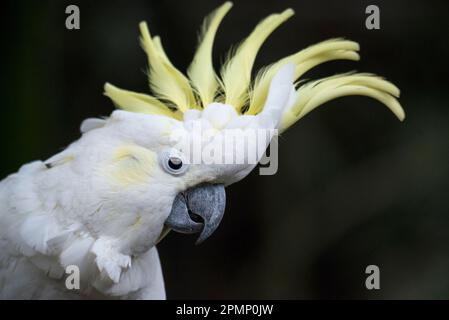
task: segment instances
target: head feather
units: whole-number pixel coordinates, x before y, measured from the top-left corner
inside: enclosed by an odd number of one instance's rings
[[[307,83],[298,89],[296,102],[285,111],[282,120],[281,131],[285,130],[314,109],[331,100],[346,96],[357,95],[370,97],[377,100],[385,105],[402,121],[405,117],[404,111],[396,98],[400,95],[399,89],[391,83],[378,76],[366,73],[349,73],[345,74],[341,74],[318,80]]]
[[[155,45],[154,41],[151,37],[146,22],[140,23],[141,37],[141,43],[143,48],[147,54],[149,63],[149,81],[151,89],[158,98],[172,102],[174,106],[183,112],[197,105],[188,79],[177,69],[171,64],[162,49],[162,46]]]
[[[254,81],[251,80],[252,67],[258,51],[268,36],[294,13],[290,8],[279,14],[272,14],[260,22],[246,39],[231,54],[220,70],[221,79],[214,71],[212,60],[212,47],[219,24],[233,5],[227,1],[204,20],[201,37],[192,62],[188,69],[188,78],[172,65],[163,48],[159,37],[151,37],[146,22],[140,24],[142,46],[148,56],[149,68],[149,81],[154,97],[120,89],[109,84],[105,84],[105,93],[118,107],[131,112],[158,114],[181,120],[185,111],[192,109],[201,109],[218,100],[233,106],[240,114],[255,115],[261,113],[266,105],[271,82],[282,67],[288,64],[294,64],[294,82],[299,83],[301,77],[309,70],[325,62],[336,60],[359,60],[359,43],[339,38],[323,41],[282,59],[259,71]],[[292,88],[291,102],[283,113],[281,121],[281,130],[284,131],[315,108],[329,101],[343,96],[360,95],[371,97],[384,104],[402,121],[406,115],[398,101],[399,89],[391,83],[380,77],[365,73],[355,73],[353,74],[342,74],[306,83],[294,92]]]
[[[271,33],[295,13],[292,9],[288,9],[279,14],[273,14],[261,21],[247,38],[241,44],[236,51],[224,65],[221,71],[223,89],[225,93],[225,103],[234,106],[239,112],[246,103],[248,98],[248,89],[251,83],[251,72],[257,53],[264,42]]]
[[[108,83],[106,83],[104,87],[104,94],[110,98],[114,102],[117,107],[127,111],[132,112],[148,114],[155,114],[162,115],[178,119],[182,119],[182,114],[178,111],[173,111],[160,101],[154,97],[144,94],[120,89]]]
[[[227,2],[212,13],[204,20],[201,34],[199,44],[191,64],[188,70],[188,74],[193,86],[197,91],[202,104],[203,108],[213,102],[219,85],[215,71],[213,67],[212,50],[214,39],[219,25],[226,14],[232,7],[232,2]]]

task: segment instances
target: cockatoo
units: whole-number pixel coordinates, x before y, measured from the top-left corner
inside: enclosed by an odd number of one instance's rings
[[[145,21],[140,24],[141,44],[148,57],[149,69],[149,83],[153,96],[120,89],[108,83],[104,86],[105,94],[119,108],[105,119],[87,119],[81,125],[82,136],[63,151],[45,161],[36,161],[22,166],[18,172],[0,182],[0,297],[24,299],[85,299],[94,298],[139,299],[165,299],[164,281],[156,245],[171,230],[183,233],[199,233],[198,243],[210,236],[221,222],[225,208],[225,187],[241,180],[253,170],[275,132],[283,132],[315,108],[333,99],[353,95],[362,95],[376,99],[388,107],[401,121],[405,113],[397,100],[399,89],[391,83],[373,74],[361,73],[346,73],[304,83],[298,81],[304,73],[322,63],[334,60],[358,60],[359,44],[340,38],[323,41],[282,59],[264,68],[251,80],[251,72],[257,52],[268,36],[294,13],[291,9],[269,16],[260,22],[246,39],[230,54],[217,75],[212,64],[212,47],[218,26],[233,4],[226,2],[205,19],[198,47],[186,76],[172,64],[164,51],[159,37],[151,35]],[[252,146],[248,150],[253,152],[258,144],[256,161],[247,161],[250,153],[242,155],[235,144],[225,150],[222,156],[233,161],[192,161],[191,146],[196,144],[203,150],[220,150],[229,131],[234,131],[234,142]],[[79,271],[79,286],[67,286],[68,269]],[[267,132],[268,139],[255,142],[255,131]],[[240,157],[245,161],[234,161]]]

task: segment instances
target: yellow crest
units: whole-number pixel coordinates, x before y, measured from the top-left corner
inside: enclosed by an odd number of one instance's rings
[[[294,14],[293,9],[288,9],[281,13],[270,15],[259,23],[248,37],[231,53],[223,65],[218,76],[213,67],[212,58],[212,48],[216,32],[220,23],[232,6],[232,2],[226,2],[207,17],[204,22],[198,47],[186,76],[173,66],[164,51],[159,36],[152,37],[145,22],[140,23],[141,43],[148,57],[149,69],[149,84],[154,96],[123,90],[109,84],[105,84],[105,95],[112,99],[116,106],[127,111],[168,116],[181,120],[185,111],[191,109],[202,109],[214,101],[223,102],[233,106],[239,114],[256,115],[262,110],[267,97],[270,83],[277,71],[287,63],[292,63],[296,66],[294,79],[296,84],[305,72],[322,63],[334,60],[359,60],[359,45],[355,42],[339,38],[323,41],[282,59],[259,71],[255,79],[251,79],[252,67],[258,51],[269,35],[280,25]],[[405,114],[397,99],[400,93],[399,89],[391,83],[380,77],[366,73],[346,73],[302,84],[296,91],[296,100],[291,108],[284,112],[282,118],[281,131],[285,130],[312,110],[330,100],[345,96],[360,95],[371,97],[386,105],[401,121],[405,118]]]

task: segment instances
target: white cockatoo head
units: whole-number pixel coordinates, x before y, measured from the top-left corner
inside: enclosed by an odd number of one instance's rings
[[[252,66],[259,49],[271,32],[294,14],[291,8],[279,14],[273,14],[260,22],[249,36],[230,54],[217,75],[212,65],[212,46],[218,26],[233,4],[227,2],[206,18],[199,44],[186,76],[172,65],[164,51],[159,36],[152,37],[145,23],[140,24],[142,46],[148,56],[149,68],[149,82],[153,96],[120,89],[110,84],[105,84],[105,93],[120,110],[115,111],[106,119],[86,119],[81,126],[83,137],[61,153],[46,161],[47,171],[35,165],[39,174],[37,178],[41,193],[46,194],[45,205],[55,214],[50,218],[58,220],[58,224],[44,223],[47,227],[29,242],[35,249],[47,253],[60,245],[61,264],[67,265],[83,256],[79,252],[94,252],[99,270],[104,270],[115,283],[119,280],[121,269],[129,265],[131,257],[145,252],[160,241],[169,229],[184,233],[200,233],[199,242],[210,236],[220,223],[225,209],[225,187],[242,179],[256,166],[273,136],[284,131],[315,108],[333,99],[350,95],[364,95],[375,99],[386,105],[400,120],[404,119],[404,112],[397,100],[400,89],[382,78],[367,73],[348,73],[299,84],[300,77],[310,69],[322,63],[338,59],[359,60],[357,42],[338,38],[319,43],[282,59],[261,70],[253,81],[251,77]],[[24,234],[46,219],[27,219],[21,229]],[[76,251],[66,232],[77,237]],[[41,246],[34,245],[42,239],[48,240]]]
[[[225,187],[244,178],[256,165],[274,135],[285,130],[313,109],[330,100],[347,95],[365,95],[378,100],[387,106],[401,121],[405,115],[398,101],[399,91],[394,85],[372,74],[356,73],[342,74],[298,85],[300,77],[307,71],[324,62],[341,59],[358,60],[358,43],[342,39],[331,39],[312,46],[284,58],[261,70],[253,82],[251,78],[252,66],[259,48],[274,29],[294,14],[290,8],[279,14],[273,14],[261,21],[249,36],[231,54],[220,70],[220,77],[215,73],[212,62],[212,48],[216,31],[222,19],[233,5],[228,1],[205,19],[199,44],[186,76],[172,65],[164,51],[159,36],[152,37],[145,22],[140,24],[142,46],[148,56],[149,68],[149,81],[153,96],[120,89],[110,84],[105,84],[105,93],[121,110],[116,111],[105,121],[89,119],[84,122],[85,140],[91,135],[94,141],[102,137],[102,146],[109,152],[102,152],[102,158],[95,166],[96,175],[91,175],[92,183],[102,190],[104,218],[101,222],[102,227],[120,231],[124,224],[144,226],[141,236],[138,232],[129,237],[143,237],[137,243],[144,249],[149,245],[153,245],[170,229],[185,233],[201,233],[198,241],[203,241],[218,227],[225,209]],[[129,212],[128,220],[107,218],[110,212]]]
[[[82,218],[82,222],[98,235],[121,239],[121,249],[132,253],[143,252],[156,243],[170,229],[184,233],[201,233],[198,242],[205,240],[219,225],[225,211],[225,187],[244,178],[257,164],[279,126],[282,113],[289,101],[290,94],[294,92],[293,81],[294,64],[288,64],[279,70],[271,82],[266,104],[262,112],[256,115],[240,115],[234,106],[220,102],[212,102],[203,108],[186,110],[181,118],[158,114],[148,114],[117,109],[107,120],[88,119],[80,126],[84,136],[64,152],[46,162],[56,172],[59,159],[65,159],[70,151],[71,166],[76,166],[82,170],[84,179],[79,186],[79,191],[90,190],[83,198],[86,205],[93,205]],[[124,94],[108,84],[105,91],[114,98]]]

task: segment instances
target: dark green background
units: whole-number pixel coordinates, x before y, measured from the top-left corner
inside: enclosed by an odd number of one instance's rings
[[[171,234],[159,246],[169,298],[449,298],[449,158],[448,53],[449,9],[446,1],[325,1],[321,0],[273,1],[237,1],[219,30],[214,51],[217,65],[229,46],[245,37],[259,20],[271,13],[292,7],[297,14],[276,31],[262,49],[255,65],[259,67],[324,39],[341,36],[360,42],[362,60],[358,62],[332,62],[309,72],[305,77],[313,78],[351,70],[367,71],[386,76],[402,90],[401,102],[408,115],[402,124],[382,105],[368,98],[354,97],[333,101],[309,115],[280,138],[280,171],[274,176],[258,176],[255,171],[245,180],[228,188],[227,212],[220,228],[205,244],[195,247],[193,237]],[[159,34],[172,61],[183,71],[189,65],[196,43],[197,32],[203,17],[222,1],[3,1],[1,13],[2,52],[1,67],[1,177],[16,171],[20,165],[35,159],[45,159],[79,137],[79,124],[84,118],[107,115],[113,110],[112,103],[102,95],[103,82],[108,81],[120,87],[137,91],[147,91],[145,74],[146,58],[138,43],[138,22],[147,20],[153,34]],[[65,30],[65,7],[71,3],[79,5],[81,12],[81,31]],[[377,264],[381,271],[381,290],[369,291],[364,288],[365,266]],[[370,31],[365,28],[365,7],[377,3],[381,12],[381,30]]]

